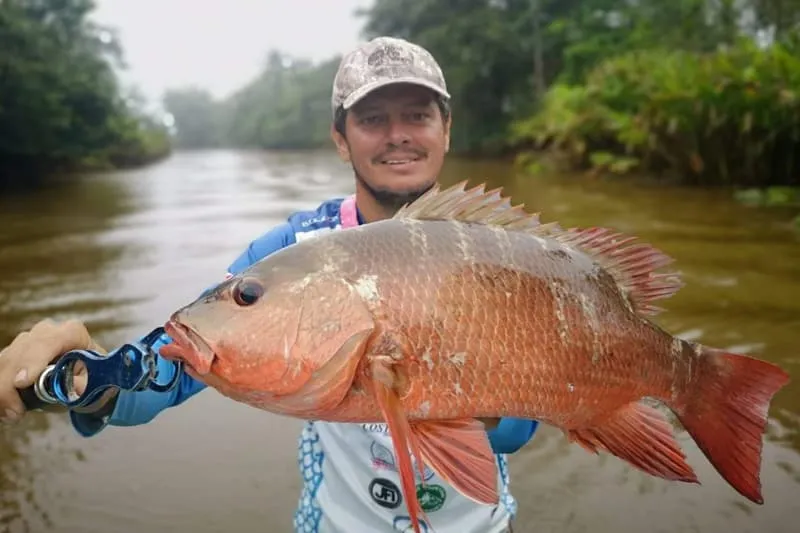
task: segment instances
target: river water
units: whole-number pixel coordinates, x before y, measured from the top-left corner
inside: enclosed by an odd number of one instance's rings
[[[795,380],[774,399],[764,451],[763,479],[765,506],[751,505],[727,486],[683,432],[679,438],[703,484],[690,486],[657,480],[634,471],[612,456],[593,456],[566,441],[558,430],[546,426],[511,462],[512,484],[521,509],[515,531],[524,533],[798,532],[800,504],[800,239],[789,230],[783,217],[738,206],[723,193],[582,178],[534,178],[517,176],[505,163],[453,161],[447,165],[443,182],[450,183],[466,178],[502,186],[547,221],[555,219],[566,225],[606,225],[637,234],[674,256],[687,284],[657,320],[669,331],[713,345],[754,354],[785,366]],[[17,331],[44,317],[84,319],[102,344],[112,348],[146,332],[223,275],[227,266],[250,241],[298,209],[311,208],[326,198],[351,192],[352,173],[330,153],[269,153],[212,151],[179,153],[161,163],[141,170],[86,176],[43,191],[0,198],[0,345],[6,345]],[[179,408],[166,411],[150,424],[134,428],[111,428],[89,440],[73,432],[64,416],[36,413],[0,433],[0,531],[69,533],[254,532],[289,531],[299,489],[295,446],[301,422],[250,409],[207,390]]]

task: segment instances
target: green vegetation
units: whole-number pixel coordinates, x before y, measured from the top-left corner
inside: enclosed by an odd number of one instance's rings
[[[95,8],[92,0],[1,0],[0,5],[0,136],[0,185],[11,186],[27,185],[53,173],[81,169],[140,165],[167,155],[170,149],[168,133],[151,118],[142,114],[131,97],[124,94],[115,76],[114,66],[122,61],[121,49],[111,32],[92,24],[88,17]]]
[[[593,167],[618,173],[641,171],[651,174],[668,173],[685,182],[704,185],[731,185],[756,186],[797,184],[800,170],[800,58],[777,44],[763,51],[749,41],[740,41],[729,49],[712,53],[698,54],[680,50],[652,49],[625,53],[603,61],[588,73],[583,84],[556,84],[545,97],[540,113],[515,124],[516,139],[562,150],[573,168]]]
[[[364,39],[384,34],[407,38],[428,48],[442,63],[454,101],[453,153],[480,157],[514,155],[529,170],[545,168],[544,161],[557,161],[567,169],[616,175],[631,174],[695,185],[741,188],[740,198],[780,198],[800,182],[800,0],[463,0],[377,0],[361,14]],[[137,106],[121,95],[111,64],[120,62],[120,48],[109,33],[86,22],[93,5],[90,0],[5,0],[0,3],[0,72],[0,163],[5,173],[103,165],[127,166],[146,162],[169,153],[169,140],[162,127],[136,110]],[[165,94],[164,105],[177,121],[173,145],[182,148],[230,147],[297,149],[329,146],[330,89],[339,56],[317,64],[272,50],[260,75],[229,97],[218,101],[199,88],[178,88]]]

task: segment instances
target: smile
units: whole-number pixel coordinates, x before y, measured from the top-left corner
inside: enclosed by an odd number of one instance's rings
[[[395,165],[399,165],[406,164],[419,161],[421,157],[415,156],[414,157],[398,158],[389,159],[385,159],[381,161],[382,164]]]

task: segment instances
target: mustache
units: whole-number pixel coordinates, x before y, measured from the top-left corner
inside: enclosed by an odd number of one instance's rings
[[[401,149],[394,149],[384,152],[372,159],[372,163],[379,163],[384,160],[389,158],[393,155],[403,155],[407,156],[410,155],[415,156],[419,158],[423,158],[427,156],[427,151],[420,148],[405,148]]]

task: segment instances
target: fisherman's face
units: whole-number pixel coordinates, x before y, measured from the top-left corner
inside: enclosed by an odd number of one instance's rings
[[[422,87],[408,84],[395,84],[374,91],[360,101],[348,111],[345,124],[345,136],[332,129],[332,135],[340,156],[351,163],[361,185],[369,191],[382,206],[395,209],[418,197],[435,184],[443,163],[444,157],[449,149],[450,131],[450,118],[444,119],[432,91]]]

